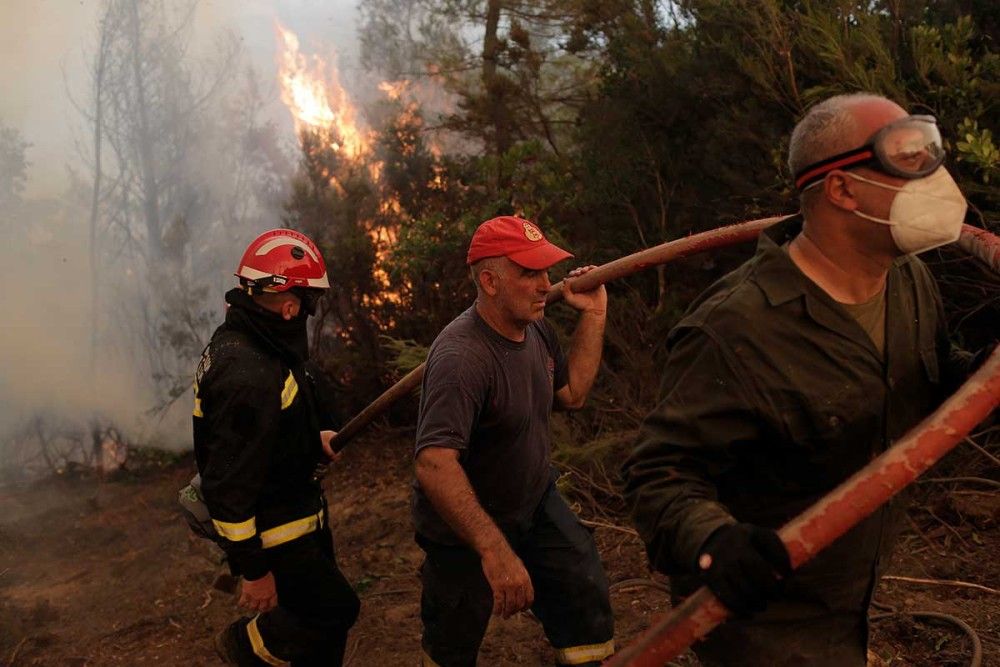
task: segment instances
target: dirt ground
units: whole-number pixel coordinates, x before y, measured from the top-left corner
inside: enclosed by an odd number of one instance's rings
[[[176,510],[176,492],[191,476],[193,465],[190,458],[161,467],[150,467],[103,481],[87,476],[57,478],[27,487],[0,487],[0,666],[217,665],[211,645],[212,636],[235,616],[234,597],[211,588],[220,567],[216,547],[191,536]],[[405,435],[392,434],[353,444],[335,469],[328,494],[340,565],[363,599],[361,616],[348,641],[348,665],[365,666],[419,665],[419,548],[413,543],[409,517],[410,441]],[[936,505],[912,509],[913,523],[893,561],[891,575],[928,579],[955,579],[996,589],[1000,580],[1000,494],[972,485],[954,485],[936,495]],[[661,589],[626,582],[649,577],[639,540],[624,527],[597,527],[595,533],[611,582],[619,646],[627,643],[670,606]],[[1000,665],[1000,594],[977,588],[882,580],[877,599],[900,610],[945,612],[966,622],[981,638],[985,665]],[[874,621],[873,651],[888,665],[969,665],[971,643],[959,628],[898,615]],[[492,623],[481,653],[481,665],[551,665],[552,654],[537,623],[528,615]],[[676,665],[697,665],[692,656],[684,656]]]

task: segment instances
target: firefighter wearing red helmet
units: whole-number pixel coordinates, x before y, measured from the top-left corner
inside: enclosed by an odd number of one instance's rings
[[[325,263],[317,246],[307,236],[290,229],[274,229],[259,236],[247,247],[236,271],[240,286],[226,293],[227,314],[204,351],[196,374],[193,419],[195,453],[205,504],[234,575],[243,577],[239,603],[251,614],[236,621],[216,636],[215,647],[224,662],[241,665],[338,665],[342,663],[347,634],[359,611],[359,600],[336,564],[324,496],[312,473],[318,464],[333,456],[328,443],[333,434],[330,415],[319,407],[322,398],[316,390],[317,369],[310,365],[306,323],[329,284]]]
[[[252,293],[256,291],[282,292],[297,288],[329,289],[325,263],[317,246],[305,235],[290,229],[274,229],[260,235],[246,248],[235,275],[240,278],[240,283]]]

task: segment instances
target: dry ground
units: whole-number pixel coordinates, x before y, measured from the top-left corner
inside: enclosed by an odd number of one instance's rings
[[[58,478],[28,487],[0,487],[0,666],[42,665],[214,665],[211,637],[235,616],[234,598],[210,587],[219,569],[216,549],[189,534],[175,508],[176,490],[190,478],[192,465],[189,459],[162,468],[139,471],[108,481]],[[409,518],[410,443],[405,436],[386,436],[352,444],[332,476],[329,496],[340,565],[363,599],[362,614],[349,639],[350,666],[417,665],[419,656],[418,569],[422,554],[412,540]],[[912,512],[921,533],[910,531],[894,561],[892,574],[933,579],[959,579],[995,588],[1000,584],[1000,495],[965,486],[938,496],[938,505]],[[982,638],[986,664],[1000,664],[1000,595],[971,588],[883,581],[877,597],[903,610],[941,610],[967,621]],[[900,615],[875,622],[874,650],[891,665],[967,665],[971,646],[958,628],[925,624]],[[492,624],[481,654],[481,665],[551,665],[551,653],[537,624],[527,615]],[[663,590],[627,584],[612,592],[619,644],[626,643],[669,606]],[[597,528],[596,535],[611,582],[648,577],[641,547],[634,536],[620,529]],[[687,655],[676,664],[696,664]]]

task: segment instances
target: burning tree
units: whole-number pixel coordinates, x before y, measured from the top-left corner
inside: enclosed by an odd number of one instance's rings
[[[462,216],[447,207],[454,198],[437,196],[456,185],[451,176],[452,168],[428,139],[418,103],[408,94],[406,82],[383,83],[379,88],[386,97],[371,114],[383,118],[374,128],[364,121],[340,81],[336,68],[317,56],[304,56],[293,33],[277,27],[284,50],[281,59],[282,98],[294,118],[302,152],[299,167],[286,208],[285,223],[309,234],[321,245],[331,271],[331,288],[315,319],[314,355],[323,361],[342,386],[352,387],[344,407],[357,408],[391,381],[386,372],[392,355],[384,346],[386,338],[424,338],[454,313],[434,305],[454,298],[435,274],[463,266],[460,260],[426,264],[427,252],[412,252],[414,243],[425,243],[435,230],[462,240],[469,231],[461,224]],[[440,258],[458,252],[459,243],[442,245]]]

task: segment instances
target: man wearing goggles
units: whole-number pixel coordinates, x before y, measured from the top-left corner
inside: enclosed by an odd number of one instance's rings
[[[852,215],[888,226],[893,243],[898,251],[905,254],[919,253],[956,240],[959,236],[966,208],[966,200],[943,165],[945,153],[935,119],[931,116],[913,115],[892,120],[876,131],[862,144],[802,166],[795,165],[795,185],[802,195],[803,213],[820,195],[809,192],[824,190],[830,202],[839,201],[838,184],[846,177],[887,191],[881,197],[892,202],[887,215],[880,216],[865,212],[853,202]]]
[[[951,349],[934,278],[914,253],[955,240],[961,228],[966,203],[942,163],[945,152],[933,117],[911,115],[883,96],[860,94],[834,97],[811,108],[792,133],[788,160],[801,194],[801,213],[762,234],[755,257],[711,287],[670,334],[662,403],[645,419],[637,447],[624,466],[625,496],[653,567],[671,576],[673,594],[679,598],[706,584],[735,616],[693,648],[704,665],[793,665],[863,667],[866,663],[869,605],[902,515],[898,503],[881,508],[807,564],[792,573],[787,554],[775,530],[882,452],[935,408],[966,373],[970,356]]]
[[[935,117],[926,115],[913,115],[890,123],[878,131],[862,146],[845,151],[802,168],[795,176],[795,185],[801,191],[819,184],[827,174],[836,169],[847,169],[858,166],[870,166],[889,175],[905,179],[919,178],[933,173],[943,162],[945,154]]]

